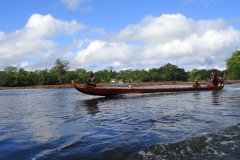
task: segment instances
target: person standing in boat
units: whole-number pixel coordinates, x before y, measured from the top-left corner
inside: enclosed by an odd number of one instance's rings
[[[210,76],[212,84],[212,86],[217,86],[218,82],[218,80],[217,73],[216,73],[214,68],[213,68],[211,73]]]
[[[202,86],[198,83],[198,81],[197,79],[193,85],[193,87],[197,88]]]
[[[224,72],[223,79],[223,81],[226,81],[227,77],[227,72]]]
[[[87,87],[91,86],[92,87],[96,87],[97,81],[94,75],[93,76],[93,72],[90,72],[88,77],[87,82],[84,86]]]

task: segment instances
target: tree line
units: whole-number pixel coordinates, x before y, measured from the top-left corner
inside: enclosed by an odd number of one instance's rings
[[[31,71],[27,71],[22,68],[18,69],[13,66],[9,66],[4,69],[4,71],[0,71],[0,86],[12,87],[17,86],[49,85],[64,84],[69,84],[73,80],[77,83],[85,83],[87,78],[89,74],[85,69],[77,69],[73,71],[69,71],[69,61],[58,59],[55,62],[54,66],[50,69]],[[211,70],[201,69],[203,70],[194,69],[186,72],[183,68],[179,68],[178,66],[169,63],[158,68],[154,68],[147,70],[123,70],[119,72],[113,71],[112,68],[99,71],[95,72],[94,74],[99,83],[110,83],[113,79],[117,81],[138,83],[139,82],[148,82],[171,81],[186,81],[203,80],[210,81],[210,76]],[[235,51],[229,59],[226,59],[226,64],[227,68],[225,72],[227,71],[228,79],[240,79],[240,51]],[[216,70],[217,74],[222,77],[225,71]]]

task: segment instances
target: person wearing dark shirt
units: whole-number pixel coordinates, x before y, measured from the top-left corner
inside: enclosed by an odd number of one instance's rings
[[[87,82],[85,85],[85,87],[87,87],[91,86],[92,87],[96,87],[97,81],[95,77],[91,71],[88,77]]]
[[[193,87],[197,88],[202,86],[198,83],[198,81],[197,79],[193,85]]]
[[[214,68],[213,68],[211,73],[210,76],[212,82],[212,86],[217,86],[218,82],[217,73],[216,73]]]

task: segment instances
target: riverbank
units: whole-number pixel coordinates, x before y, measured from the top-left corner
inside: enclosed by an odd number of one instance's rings
[[[131,83],[124,83],[127,84],[131,84],[131,85],[136,87],[141,86],[146,86],[163,85],[191,85],[195,82],[191,82],[175,81],[163,81],[161,82],[149,82]],[[47,89],[62,88],[72,88],[73,86],[69,83],[70,84],[54,85],[39,85],[31,86],[13,87],[0,87],[0,90],[15,89],[34,89],[43,88]],[[98,82],[97,87],[108,86],[119,84],[120,83],[99,83]],[[228,80],[227,79],[226,84],[240,83],[240,80]],[[199,81],[199,82],[201,85],[210,83],[207,81]],[[76,85],[82,86],[85,84],[78,84]]]

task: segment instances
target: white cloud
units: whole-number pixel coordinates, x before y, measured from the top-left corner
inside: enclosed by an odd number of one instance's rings
[[[30,64],[28,62],[24,62],[20,64],[20,68],[24,68]]]
[[[117,61],[116,61],[112,63],[112,67],[117,67],[121,65],[121,62]]]
[[[106,34],[106,31],[104,29],[100,28],[95,28],[91,30],[90,33],[91,34],[96,34],[97,33],[102,35]]]
[[[0,40],[4,37],[5,33],[0,31]]]
[[[62,2],[65,6],[66,5],[67,8],[72,10],[76,10],[78,7],[79,6],[82,4],[86,3],[87,2],[91,0],[61,0],[61,4]]]
[[[84,25],[80,24],[73,20],[69,22],[56,19],[50,15],[45,15],[45,16],[37,14],[33,14],[29,19],[27,23],[23,29],[14,32],[10,34],[5,34],[2,32],[0,32],[0,68],[4,68],[10,65],[16,65],[16,62],[19,66],[21,62],[25,66],[30,63],[25,63],[32,59],[40,58],[44,58],[44,55],[49,55],[50,51],[55,50],[58,44],[54,41],[49,38],[60,35],[71,35],[80,31],[84,29]]]
[[[142,41],[146,43],[162,43],[170,41],[168,40],[178,39],[182,39],[190,35],[195,29],[194,21],[190,20],[192,19],[187,19],[187,18],[180,14],[172,15],[166,15],[166,14],[159,17],[147,16],[138,24],[136,25],[129,25],[124,29],[120,31],[117,35],[111,35],[108,40],[123,41]]]
[[[141,46],[135,45],[128,45],[124,43],[106,42],[107,41],[94,40],[96,41],[91,41],[86,49],[83,49],[78,52],[76,57],[75,57],[74,61],[72,61],[73,66],[81,64],[83,68],[87,67],[88,70],[95,70],[95,71],[103,69],[108,65],[123,67],[123,66],[130,65],[134,63],[138,60],[138,56],[137,55]],[[100,68],[98,67],[100,66],[95,64],[105,64]],[[95,68],[89,68],[93,66],[97,67]]]
[[[204,69],[208,69],[213,67],[221,69],[225,69],[225,59],[230,57],[235,50],[240,49],[240,31],[235,29],[226,21],[222,19],[202,20],[198,21],[188,18],[181,14],[165,14],[158,17],[154,17],[149,15],[144,18],[137,24],[130,24],[121,30],[116,34],[107,36],[102,39],[77,39],[75,35],[86,27],[75,21],[65,21],[57,19],[49,15],[42,16],[38,14],[34,14],[29,19],[24,28],[10,34],[6,34],[0,31],[0,68],[4,68],[11,65],[18,66],[22,66],[28,70],[45,69],[51,67],[57,58],[69,60],[71,69],[80,68],[84,68],[87,70],[98,71],[104,69],[109,65],[113,66],[116,71],[126,68],[137,69],[144,69],[160,67],[167,63],[171,63],[186,70],[190,70],[194,68]],[[71,39],[69,44],[64,44],[58,39],[59,35],[68,35]],[[105,34],[104,29],[98,29],[99,32]]]
[[[194,21],[180,14],[176,14],[172,15],[163,15],[159,17],[147,16],[138,24],[128,26],[115,35],[111,35],[106,38],[109,43],[113,42],[126,45],[129,43],[127,48],[131,50],[126,50],[122,53],[130,65],[132,65],[133,59],[129,59],[126,57],[132,57],[132,55],[136,55],[136,53],[131,52],[133,46],[131,43],[144,44],[140,46],[138,46],[137,55],[133,57],[139,62],[135,64],[141,64],[153,66],[159,66],[163,65],[163,62],[171,62],[173,58],[177,65],[186,69],[191,69],[190,67],[204,66],[207,68],[211,68],[213,64],[221,68],[225,68],[225,59],[230,57],[235,50],[240,49],[240,32],[228,24],[228,22],[222,19]],[[110,55],[109,50],[100,51],[105,58],[104,54]],[[214,56],[217,58],[213,61],[208,61],[210,56]],[[185,60],[189,58],[195,59],[189,62],[184,64]]]
[[[25,27],[26,32],[30,39],[46,37],[55,36],[60,34],[71,35],[72,35],[80,30],[82,30],[86,27],[82,24],[78,23],[74,20],[73,20],[69,22],[56,19],[49,14],[44,16],[43,16],[39,14],[33,14],[29,19]]]

